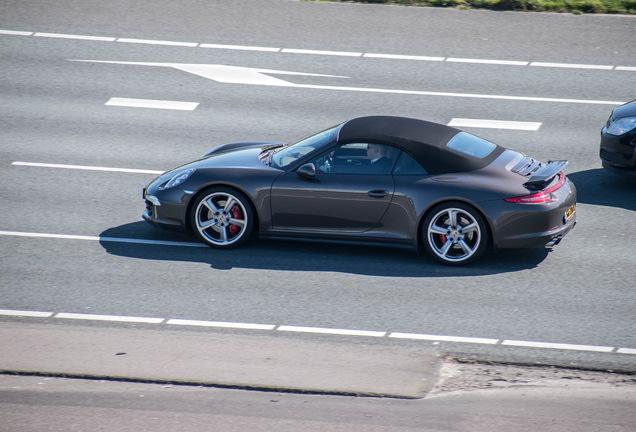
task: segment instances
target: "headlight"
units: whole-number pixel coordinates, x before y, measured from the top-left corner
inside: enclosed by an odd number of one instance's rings
[[[622,135],[636,128],[636,117],[626,117],[615,120],[610,126],[606,128],[606,133],[617,136]]]
[[[162,190],[174,187],[179,185],[182,183],[194,173],[195,169],[189,169],[180,172],[176,175],[171,178],[165,185],[165,186],[158,188]]]

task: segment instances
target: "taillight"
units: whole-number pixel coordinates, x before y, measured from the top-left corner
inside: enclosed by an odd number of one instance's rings
[[[557,175],[559,175],[559,182],[555,185],[536,193],[528,195],[517,197],[504,199],[504,201],[515,203],[519,203],[538,204],[548,202],[552,199],[552,192],[556,191],[565,184],[566,180],[566,176],[561,172]]]

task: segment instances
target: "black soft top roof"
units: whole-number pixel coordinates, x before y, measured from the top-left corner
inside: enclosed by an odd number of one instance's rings
[[[487,166],[499,156],[505,149],[499,146],[484,158],[477,158],[448,148],[447,143],[456,135],[462,131],[449,126],[417,119],[388,116],[370,116],[353,119],[344,123],[339,131],[338,142],[343,144],[354,142],[372,142],[394,146],[404,151],[410,155],[430,174],[440,174],[473,171]]]

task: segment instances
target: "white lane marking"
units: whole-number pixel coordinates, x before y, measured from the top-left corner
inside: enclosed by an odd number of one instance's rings
[[[490,64],[501,65],[522,66],[527,66],[529,62],[521,61],[492,60],[482,59],[455,58],[447,58],[445,62],[467,63],[478,64]]]
[[[494,95],[422,91],[331,86],[296,84],[262,74],[264,73],[294,75],[319,76],[336,77],[334,76],[251,68],[209,64],[150,63],[140,62],[128,62],[81,60],[68,60],[81,62],[161,67],[171,67],[209,79],[224,83],[278,86],[309,89],[345,91],[407,95],[470,98],[506,100],[566,103],[616,105],[621,105],[625,102],[592,100],[570,99]]]
[[[362,57],[368,58],[387,59],[404,60],[427,61],[436,61],[440,62],[445,60],[445,57],[432,57],[426,56],[404,55],[382,54],[366,53]]]
[[[448,126],[459,127],[464,127],[487,128],[495,129],[518,130],[535,131],[539,129],[542,123],[538,122],[503,121],[499,120],[471,119],[457,118],[453,118],[448,124]]]
[[[110,106],[159,109],[192,111],[200,104],[193,102],[182,102],[176,101],[154,100],[126,98],[121,98],[113,97],[106,102],[105,105]]]
[[[533,342],[525,341],[508,340],[504,340],[501,345],[510,346],[525,347],[540,348],[544,348],[568,350],[586,351],[603,352],[611,352],[615,347],[610,347],[586,345],[556,343]]]
[[[54,318],[69,319],[92,320],[105,321],[128,322],[159,324],[166,320],[164,318],[156,318],[136,317],[126,316],[104,315],[89,314],[73,313],[57,313]]]
[[[113,41],[129,43],[181,46],[188,47],[215,48],[220,49],[258,51],[324,55],[342,55],[358,57],[402,60],[435,61],[444,61],[487,64],[502,65],[525,65],[545,67],[589,69],[606,70],[636,71],[636,67],[596,65],[587,65],[563,63],[531,62],[504,60],[468,59],[437,57],[364,53],[358,53],[316,50],[306,50],[260,47],[216,44],[166,41],[108,37],[85,36],[79,35],[62,35],[72,39],[81,39],[97,41]],[[23,31],[5,30],[0,30],[0,34],[27,36],[48,34]],[[48,36],[51,37],[60,37],[58,36]],[[51,35],[57,34],[47,33]]]
[[[279,326],[277,330],[281,331],[296,332],[312,333],[329,334],[344,335],[359,336],[382,337],[386,335],[386,332],[341,329],[323,328],[313,327],[291,326]]]
[[[149,174],[153,174],[157,175],[162,174],[166,171],[120,168],[89,166],[44,163],[26,162],[15,161],[11,165],[20,166],[48,168],[70,169],[81,170],[87,170],[98,171],[115,172],[134,173]]]
[[[201,48],[225,49],[230,50],[244,50],[249,51],[272,52],[277,52],[281,51],[281,48],[264,47],[248,46],[229,45],[217,44],[210,44],[202,43],[198,46]]]
[[[44,318],[52,316],[55,313],[51,312],[32,311],[12,310],[8,310],[0,309],[0,315],[18,316],[35,317],[40,317]]]
[[[263,75],[264,73],[285,75],[312,76],[340,78],[346,78],[348,77],[338,76],[273,70],[210,64],[191,64],[169,63],[124,62],[110,61],[78,60],[68,59],[72,61],[94,63],[114,64],[157,67],[168,67],[197,75],[201,77],[223,83],[257,85],[291,87],[298,87],[298,85],[276,78],[267,75]]]
[[[34,34],[33,32],[20,31],[4,30],[0,30],[0,34],[9,35],[28,36],[30,36]]]
[[[171,319],[167,321],[162,318],[151,318],[71,313],[61,313],[56,314],[55,318],[82,319],[88,319],[114,321],[146,322],[156,324],[194,325],[199,326],[250,329],[274,330],[276,326],[272,325],[191,320],[179,319]],[[636,354],[636,349],[630,348],[617,348],[587,345],[548,343],[525,341],[504,340],[500,345],[511,346],[517,346],[534,348],[563,349],[602,352],[613,352],[625,354]],[[405,333],[390,333],[387,337],[423,340],[466,343],[476,343],[494,345],[498,343],[499,339],[434,335]],[[277,329],[283,331],[318,333],[358,336],[371,336],[382,337],[389,332],[368,331],[295,326],[281,326]],[[25,316],[47,318],[55,313],[50,312],[8,310],[0,310],[0,315]]]
[[[614,66],[602,65],[590,65],[580,64],[558,63],[531,62],[529,66],[542,67],[565,68],[587,69],[600,70],[610,70],[614,68]]]
[[[394,338],[424,340],[436,341],[453,342],[466,343],[489,344],[493,345],[498,343],[500,341],[497,339],[484,338],[466,337],[449,336],[433,335],[423,334],[403,333],[394,333],[389,334],[389,337]]]
[[[200,43],[180,42],[172,41],[150,40],[139,39],[121,38],[117,38],[115,42],[126,43],[142,44],[157,45],[169,46],[192,47],[197,47]]]
[[[110,42],[115,41],[116,38],[106,37],[91,36],[73,35],[63,34],[49,33],[45,33],[37,32],[32,36],[39,37],[53,38],[70,39],[80,40],[97,41],[101,41]]]
[[[106,237],[95,236],[75,235],[52,234],[48,233],[19,232],[15,231],[0,231],[0,235],[11,236],[37,238],[47,238],[73,240],[92,241],[139,244],[161,245],[170,246],[199,247],[206,248],[209,247],[201,243],[168,241],[126,238]]]
[[[169,319],[166,324],[180,325],[197,326],[211,327],[228,328],[245,329],[268,330],[272,330],[277,326],[273,325],[242,323],[224,322],[206,321],[183,319]]]
[[[297,49],[282,49],[280,52],[284,53],[301,54],[325,55],[330,56],[336,56],[357,57],[361,57],[364,53],[347,52],[333,51],[315,50]]]

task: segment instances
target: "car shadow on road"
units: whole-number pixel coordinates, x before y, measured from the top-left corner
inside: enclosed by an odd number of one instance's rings
[[[636,176],[631,176],[616,174],[601,168],[567,174],[567,176],[575,185],[577,189],[577,200],[579,203],[621,208],[632,211],[636,211]]]
[[[542,248],[490,253],[477,262],[467,267],[449,267],[438,264],[424,253],[418,254],[412,251],[387,247],[348,245],[326,243],[255,239],[240,248],[223,251],[202,247],[188,247],[127,243],[104,240],[103,237],[118,238],[151,239],[163,241],[196,242],[194,237],[165,232],[140,221],[112,228],[101,233],[101,244],[108,253],[118,256],[147,260],[204,263],[217,270],[228,270],[237,268],[286,271],[329,272],[388,277],[463,277],[488,275],[520,271],[534,268],[544,261],[549,253],[548,249]]]

